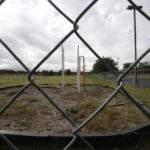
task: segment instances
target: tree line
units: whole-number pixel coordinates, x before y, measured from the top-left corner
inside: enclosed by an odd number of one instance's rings
[[[143,70],[150,69],[150,62],[146,61],[147,62],[140,62],[137,66],[138,71],[139,70]],[[133,63],[126,63],[124,64],[123,65],[123,70],[125,70]]]
[[[91,73],[96,73],[109,72],[110,70],[110,68],[106,66],[104,62],[105,62],[109,65],[116,71],[119,71],[118,65],[117,62],[116,62],[110,57],[101,57],[102,61],[98,60],[97,59],[93,66]],[[57,72],[52,71],[54,70],[47,71],[49,70],[41,70],[43,71],[38,71],[37,70],[36,75],[42,75],[49,76],[60,75],[62,74],[62,70],[57,71]],[[141,62],[137,65],[137,69],[140,70],[150,69],[150,62],[146,61],[145,62]],[[24,71],[20,71],[8,70],[2,69],[4,70],[0,70],[0,74],[26,74],[26,72]],[[71,72],[70,68],[65,70],[65,75],[69,75],[76,74],[76,72]],[[133,63],[127,62],[129,63],[124,63],[123,65],[123,69],[121,70],[125,70]]]
[[[54,70],[47,71],[49,70],[44,70],[40,71],[37,71],[36,74],[37,75],[52,76],[57,75],[61,75],[62,71],[60,70],[57,72],[52,71]],[[27,74],[27,72],[25,71],[19,71],[11,70],[7,69],[9,70],[5,69],[1,69],[0,72],[0,74]],[[72,73],[70,69],[66,69],[65,71],[65,75],[72,75],[73,73],[73,71]]]
[[[94,63],[92,72],[95,73],[109,72],[110,70],[110,68],[106,66],[106,64],[102,62],[105,62],[109,65],[116,71],[119,71],[118,65],[117,62],[116,62],[110,57],[102,57],[102,59],[101,57],[102,61],[98,60],[97,59],[95,63]],[[137,65],[137,69],[140,70],[150,69],[150,62],[146,61],[145,62],[141,62]],[[127,69],[132,63],[128,62],[128,63],[123,64],[123,69],[122,69],[123,71]]]

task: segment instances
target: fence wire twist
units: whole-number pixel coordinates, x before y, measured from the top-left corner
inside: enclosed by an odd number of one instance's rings
[[[49,0],[47,1],[64,17],[73,25],[73,29],[64,36],[64,38],[46,55],[31,71],[23,62],[9,47],[1,38],[0,42],[6,49],[20,64],[28,73],[28,83],[25,84],[9,101],[0,111],[0,115],[2,115],[13,102],[28,88],[32,85],[33,86],[55,107],[74,128],[73,132],[74,136],[72,140],[69,143],[63,150],[67,150],[71,148],[78,138],[84,142],[91,150],[95,150],[95,149],[83,136],[79,134],[79,131],[97,115],[101,112],[108,103],[115,97],[118,92],[121,92],[128,97],[128,99],[132,101],[149,119],[150,117],[150,110],[142,103],[137,99],[128,93],[124,88],[124,83],[122,79],[144,58],[150,51],[150,48],[143,53],[136,61],[119,76],[115,71],[114,68],[105,62],[87,42],[80,34],[78,31],[79,28],[78,23],[81,19],[88,11],[93,5],[95,5],[98,0],[92,0],[92,1],[79,15],[74,21],[60,9],[59,8],[53,1]],[[57,104],[53,101],[43,89],[39,87],[39,85],[35,83],[34,79],[34,75],[38,68],[56,51],[72,34],[75,34],[91,52],[108,68],[112,71],[112,72],[117,78],[116,82],[118,86],[115,90],[94,113],[91,114],[88,119],[87,119],[82,123],[78,126],[76,124]],[[17,150],[16,146],[5,136],[2,134],[0,134],[0,138],[13,150]],[[150,21],[150,17],[141,9],[131,0],[127,1],[138,11],[149,21]],[[6,0],[0,0],[0,6],[4,1]]]

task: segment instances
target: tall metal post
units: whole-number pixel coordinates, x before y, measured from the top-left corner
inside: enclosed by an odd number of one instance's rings
[[[65,69],[64,62],[64,49],[62,44],[62,80],[61,89],[63,90],[64,89],[65,81],[64,77],[65,75],[65,71],[64,67]]]
[[[134,16],[133,14],[134,24],[134,41],[135,55],[135,62],[137,59],[137,44],[136,31],[136,11],[134,7],[133,12]],[[137,64],[135,67],[135,81],[137,78]]]
[[[129,5],[127,8],[127,10],[133,10],[133,14],[134,26],[134,46],[135,58],[135,62],[137,59],[137,41],[136,28],[136,8],[133,6]],[[137,79],[137,64],[134,69],[135,69],[135,74],[134,79],[135,77],[135,83]],[[142,6],[137,6],[138,9],[142,9]]]
[[[77,90],[80,95],[80,63],[79,50],[79,46],[78,44],[77,51]]]
[[[84,92],[85,92],[86,81],[85,80],[85,57],[83,55],[83,80]]]

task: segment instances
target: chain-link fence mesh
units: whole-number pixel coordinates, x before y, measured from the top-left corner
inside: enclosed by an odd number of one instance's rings
[[[136,80],[135,77],[135,70],[131,70],[123,79],[124,83],[129,84],[127,85],[132,85],[140,87],[149,88],[150,88],[150,69],[144,69],[140,70],[136,70],[137,76]],[[111,71],[107,72],[97,73],[92,73],[88,75],[88,76],[96,78],[102,80],[106,80],[114,82],[115,82],[117,78],[114,74],[113,75]],[[119,71],[117,72],[119,75],[123,73],[123,71]]]
[[[32,85],[33,86],[53,105],[74,128],[72,132],[74,136],[73,138],[64,149],[65,150],[69,149],[74,145],[77,140],[78,139],[79,139],[85,143],[91,150],[95,150],[94,145],[91,145],[79,132],[82,128],[86,126],[91,120],[97,116],[112,99],[116,96],[118,92],[121,92],[128,97],[128,99],[132,101],[149,119],[150,117],[150,110],[145,106],[137,99],[131,95],[125,90],[124,85],[124,81],[122,80],[139,62],[140,61],[150,52],[150,48],[143,53],[135,62],[118,77],[118,75],[113,68],[113,67],[106,63],[87,42],[78,31],[79,28],[78,23],[93,5],[95,5],[98,0],[92,0],[90,4],[84,9],[74,21],[60,9],[56,6],[54,2],[50,0],[47,1],[65,18],[73,25],[73,29],[65,35],[63,39],[60,40],[60,42],[45,56],[31,71],[24,63],[5,42],[1,39],[0,40],[1,45],[3,45],[6,49],[21,65],[27,72],[28,74],[28,82],[12,97],[9,101],[0,111],[0,115],[5,112],[14,101],[28,88]],[[75,34],[91,52],[106,66],[107,66],[116,77],[116,82],[118,86],[115,90],[104,102],[97,110],[93,113],[82,123],[78,126],[49,96],[45,92],[35,81],[35,73],[42,64],[67,40],[72,34]],[[131,0],[128,0],[131,5],[138,11],[149,21],[150,21],[150,17],[141,9]],[[0,134],[0,139],[4,141],[12,150],[17,150],[16,146],[2,134]],[[4,1],[5,0],[1,0],[0,3],[1,5]]]

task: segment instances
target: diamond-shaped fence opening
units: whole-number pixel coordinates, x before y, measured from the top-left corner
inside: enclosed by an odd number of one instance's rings
[[[65,35],[63,39],[61,39],[57,45],[41,60],[39,62],[31,71],[26,65],[2,39],[0,39],[0,42],[3,47],[14,57],[27,72],[28,74],[28,82],[12,97],[9,101],[0,111],[0,115],[2,115],[21,94],[32,85],[33,86],[52,104],[73,127],[74,129],[72,132],[74,136],[73,138],[64,149],[66,150],[71,148],[79,138],[83,143],[85,143],[91,150],[95,150],[94,145],[92,145],[86,140],[84,136],[79,133],[79,129],[80,130],[84,127],[100,113],[105,107],[118,93],[119,92],[121,92],[128,97],[128,99],[132,101],[149,119],[150,117],[150,110],[145,106],[137,99],[131,95],[125,90],[124,86],[123,77],[125,77],[139,62],[140,61],[150,52],[150,48],[143,53],[135,62],[118,77],[118,75],[115,71],[113,67],[106,63],[87,42],[78,31],[79,28],[78,23],[82,18],[89,10],[89,9],[95,5],[98,0],[91,0],[91,2],[78,16],[75,20],[73,20],[58,7],[53,1],[49,0],[47,1],[67,20],[71,23],[73,27],[71,31],[70,31]],[[84,121],[78,126],[68,115],[68,114],[63,111],[48,95],[36,82],[34,79],[35,79],[35,73],[44,62],[62,45],[72,34],[75,34],[88,49],[103,63],[106,67],[110,69],[111,72],[115,75],[117,79],[116,82],[118,86],[110,96],[103,102],[101,106],[96,110]],[[4,141],[12,150],[17,150],[16,146],[8,139],[2,134],[0,134],[0,139]],[[133,7],[138,11],[149,21],[150,21],[150,17],[141,9],[131,0],[128,0]],[[6,0],[0,0],[0,5],[2,5],[2,3]]]

